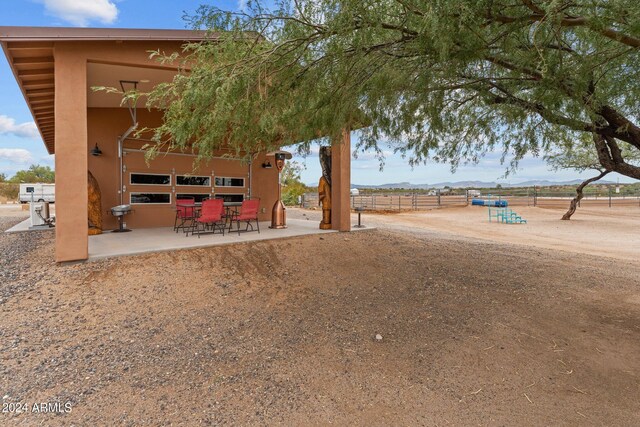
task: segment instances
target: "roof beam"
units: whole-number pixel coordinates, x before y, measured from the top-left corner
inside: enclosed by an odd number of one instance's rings
[[[49,42],[45,41],[46,42],[22,42],[18,43],[12,42],[7,43],[7,48],[10,50],[22,50],[45,49],[53,49],[53,42]]]
[[[53,96],[44,96],[46,97],[36,98],[29,98],[29,104],[33,105],[46,104],[52,104],[55,99],[55,97]]]
[[[40,104],[51,103],[55,100],[55,96],[40,96],[42,97],[37,97],[31,98],[30,96],[29,103],[33,105]]]
[[[49,76],[53,76],[54,74],[54,69],[52,68],[47,68],[47,69],[25,70],[18,70],[17,73],[19,77],[32,77]]]
[[[55,93],[54,87],[49,88],[25,90],[27,96],[31,98],[54,95]]]
[[[52,57],[14,57],[12,62],[16,65],[32,65],[53,64],[55,59],[51,56]]]
[[[46,105],[40,105],[32,106],[32,110],[34,110],[34,115],[36,111],[36,110],[40,112],[49,112],[53,113],[54,111],[54,105],[52,104],[48,104],[50,105],[44,104]]]
[[[37,80],[27,81],[23,82],[22,86],[26,89],[25,90],[38,87],[49,87],[53,88],[55,84],[55,83],[54,79],[44,79],[42,80]]]

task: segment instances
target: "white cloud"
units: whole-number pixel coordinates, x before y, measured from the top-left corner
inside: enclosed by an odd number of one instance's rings
[[[11,148],[0,148],[0,159],[8,160],[13,163],[29,163],[33,158],[31,154],[28,150],[23,149]]]
[[[38,138],[39,134],[36,126],[34,122],[28,122],[20,124],[16,124],[15,119],[4,115],[0,115],[0,135],[12,134],[19,137]]]
[[[46,11],[55,16],[78,26],[87,26],[90,21],[97,21],[106,24],[111,24],[117,19],[118,13],[118,9],[112,0],[41,0],[44,4]]]
[[[364,152],[356,152],[357,157],[352,159],[354,163],[355,162],[375,161],[376,164],[378,164],[378,153],[371,151],[366,151]],[[388,158],[394,155],[393,151],[387,150],[382,150],[382,155],[384,158]]]

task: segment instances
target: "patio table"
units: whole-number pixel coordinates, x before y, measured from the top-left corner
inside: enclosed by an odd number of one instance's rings
[[[231,218],[233,214],[237,214],[237,210],[242,204],[242,202],[223,202],[223,206],[225,207],[225,216],[226,214],[225,223],[226,219]],[[180,206],[185,208],[189,208],[193,209],[194,214],[192,220],[191,228],[195,227],[195,220],[199,217],[202,206],[202,202],[196,202],[192,204],[181,204]]]

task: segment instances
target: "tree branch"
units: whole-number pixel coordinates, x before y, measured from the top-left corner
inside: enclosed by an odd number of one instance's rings
[[[570,17],[566,16],[558,21],[559,25],[563,27],[585,27],[602,35],[610,39],[635,48],[640,48],[640,39],[623,33],[620,31],[610,28],[606,28],[600,29],[595,26],[591,19],[584,17]],[[539,22],[547,19],[547,14],[538,12],[530,15],[517,17],[502,15],[494,15],[490,13],[486,16],[490,23],[493,21],[504,24],[522,22]]]

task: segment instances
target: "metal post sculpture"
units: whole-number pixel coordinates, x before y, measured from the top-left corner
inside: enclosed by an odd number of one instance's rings
[[[319,157],[322,170],[322,176],[320,179],[318,187],[319,201],[322,205],[322,219],[319,228],[327,230],[332,228],[331,221],[331,147],[327,146],[320,147]]]
[[[273,207],[271,224],[270,228],[275,229],[282,229],[287,228],[286,221],[286,209],[281,199],[281,173],[284,167],[286,159],[292,159],[292,154],[285,151],[278,151],[273,153],[269,153],[268,155],[274,155],[276,167],[278,171],[278,198]]]

